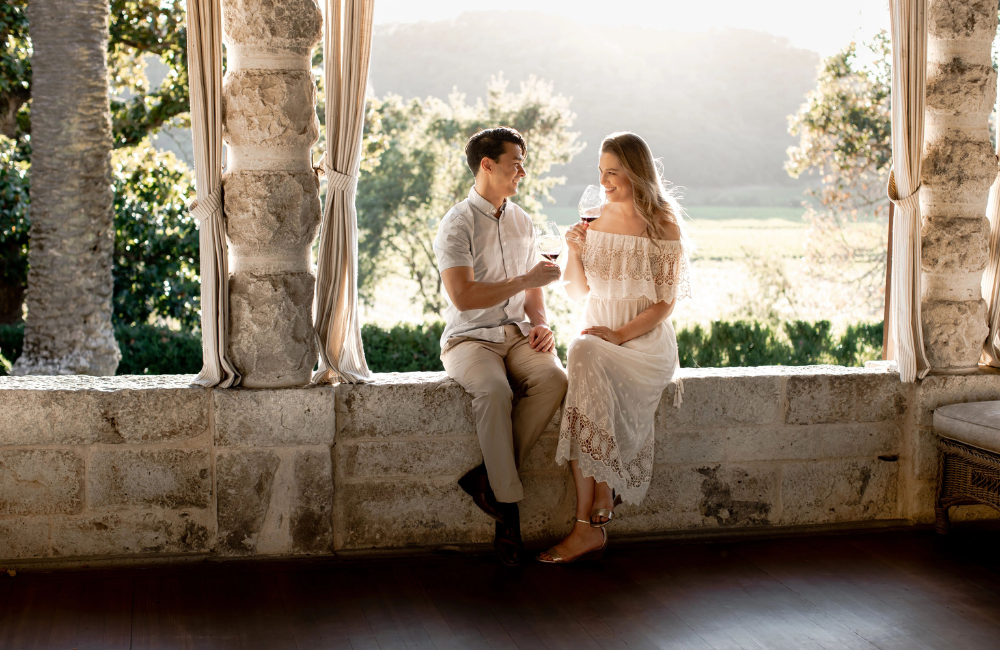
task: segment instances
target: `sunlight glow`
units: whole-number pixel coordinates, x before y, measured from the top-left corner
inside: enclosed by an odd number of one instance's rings
[[[625,0],[613,3],[590,0],[510,0],[500,3],[477,0],[434,0],[420,3],[409,0],[379,0],[375,5],[375,24],[400,22],[435,21],[451,19],[465,12],[478,11],[535,11],[563,16],[587,23],[615,25],[638,25],[655,29],[697,32],[725,28],[740,28],[766,32],[789,39],[794,46],[829,55],[842,48],[860,33],[863,38],[881,29],[888,29],[889,19],[886,0],[761,0],[754,2],[731,0],[716,0],[712,2],[696,2],[672,0]]]

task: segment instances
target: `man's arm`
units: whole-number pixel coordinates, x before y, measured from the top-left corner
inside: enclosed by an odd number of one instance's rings
[[[441,278],[452,304],[461,311],[485,309],[495,306],[507,300],[521,291],[528,291],[542,287],[558,279],[560,275],[559,266],[551,262],[544,261],[537,264],[526,274],[498,282],[475,282],[472,267],[464,266],[451,267],[441,272]],[[542,318],[544,322],[544,307],[542,307]]]

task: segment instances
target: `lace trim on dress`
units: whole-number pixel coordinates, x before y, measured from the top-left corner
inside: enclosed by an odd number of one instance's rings
[[[624,500],[635,503],[642,498],[652,478],[654,454],[654,437],[650,436],[633,460],[623,463],[614,435],[596,424],[577,407],[569,407],[565,411],[559,437],[559,447],[556,460],[562,458],[586,461],[588,457],[597,463],[582,462],[586,474],[591,475],[600,482],[606,482],[623,496]],[[572,453],[578,445],[581,458]],[[632,493],[639,491],[638,498]]]
[[[662,246],[652,240],[645,240],[649,244],[641,245],[644,238],[635,238],[640,245],[632,248],[620,248],[588,242],[584,247],[582,258],[590,287],[597,297],[614,297],[627,296],[632,299],[644,297],[654,302],[679,300],[691,296],[689,260],[680,245]]]

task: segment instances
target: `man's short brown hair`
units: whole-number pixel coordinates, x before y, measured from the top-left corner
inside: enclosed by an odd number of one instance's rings
[[[483,157],[499,162],[499,158],[505,151],[504,143],[508,142],[517,145],[521,150],[522,155],[526,155],[527,151],[526,143],[522,135],[515,129],[503,126],[480,130],[470,138],[465,147],[467,162],[474,176],[478,173]]]

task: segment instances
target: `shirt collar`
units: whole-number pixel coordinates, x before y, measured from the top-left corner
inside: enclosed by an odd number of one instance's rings
[[[493,216],[497,214],[497,209],[487,200],[481,196],[473,186],[470,190],[468,196],[469,203],[474,207],[488,215]],[[509,201],[505,198],[503,203],[500,208],[500,212],[501,218],[505,212]]]

